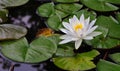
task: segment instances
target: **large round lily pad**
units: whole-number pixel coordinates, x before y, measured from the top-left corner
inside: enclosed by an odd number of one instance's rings
[[[5,41],[0,43],[1,47],[2,47],[2,50],[1,51],[3,55],[15,61],[22,62],[32,63],[36,63],[39,62],[44,61],[52,57],[52,56],[56,51],[57,47],[55,43],[51,40],[45,37],[41,37],[43,36],[40,37],[36,39],[32,42],[29,44],[28,43],[26,39],[24,38],[18,39],[20,40],[9,41]]]

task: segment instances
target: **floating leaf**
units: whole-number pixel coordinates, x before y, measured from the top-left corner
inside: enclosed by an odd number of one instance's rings
[[[60,18],[56,15],[52,15],[54,16],[49,17],[47,21],[47,25],[54,30],[58,31],[59,29],[60,24],[61,26],[61,18]]]
[[[110,49],[115,47],[119,45],[120,45],[120,40],[107,37],[108,38],[99,37],[94,38],[93,40],[89,41],[87,41],[87,44],[91,45],[95,48],[104,49]]]
[[[120,65],[107,61],[101,59],[98,63],[97,66],[97,71],[120,71]]]
[[[109,57],[114,61],[119,64],[120,64],[120,53],[113,53],[115,54],[110,54]]]
[[[55,0],[53,1],[65,3],[77,2],[80,0]]]
[[[58,4],[54,7],[57,9],[66,13],[71,14],[81,9],[82,7],[82,5],[75,3],[71,3],[73,4]]]
[[[105,0],[103,1],[115,4],[120,4],[120,0]]]
[[[59,10],[55,10],[56,15],[61,18],[63,18],[67,16],[68,16],[68,14],[63,12]]]
[[[97,56],[98,54],[99,56],[99,52],[95,50],[92,50],[92,51],[79,54],[73,57],[61,57],[53,58],[53,61],[55,65],[65,70],[72,70],[76,71],[81,70],[88,70],[96,67],[95,64],[90,60],[94,60],[92,59]]]
[[[116,15],[116,18],[120,24],[120,15],[119,11]]]
[[[110,17],[103,16],[99,16],[96,22],[97,25],[108,29],[109,31],[108,36],[116,38],[120,38],[120,32],[116,32],[119,30],[120,30],[120,24],[116,23],[116,21],[114,21],[114,19]],[[113,33],[114,33],[114,34],[113,35]]]
[[[99,16],[96,22],[97,25],[99,26],[97,30],[101,31],[102,33],[102,35],[97,37],[94,39],[90,41],[87,41],[88,44],[93,46],[94,48],[107,49],[113,48],[119,45],[120,45],[120,39],[119,41],[120,36],[119,38],[120,34],[120,32],[116,32],[119,30],[120,30],[120,24],[117,24],[115,20],[113,18],[104,16]]]
[[[59,37],[60,37],[60,34],[53,34],[50,36],[47,37],[52,40],[52,41],[56,43],[56,45],[58,45],[60,41],[61,41]]]
[[[113,0],[80,0],[82,3],[88,7],[97,11],[112,11],[120,9],[116,6],[111,4],[111,3],[115,3],[119,0],[116,0],[116,2]]]
[[[54,4],[52,3],[46,3],[44,4],[40,6],[39,6],[37,10],[39,15],[43,17],[49,17],[54,14]]]
[[[73,56],[75,55],[74,50],[74,44],[73,44],[69,43],[71,44],[58,45],[58,50],[57,48],[56,56],[66,57],[70,56],[68,57]]]
[[[0,40],[14,39],[18,39],[26,35],[27,31],[26,28],[20,26],[9,24],[4,24],[0,25]]]
[[[5,9],[0,9],[0,23],[7,21],[8,11]]]
[[[82,9],[84,10],[81,10],[77,12],[73,13],[79,18],[83,13],[85,15],[85,19],[86,18],[90,17],[90,20],[94,20],[96,17],[96,13],[92,11],[87,11],[87,9]]]
[[[15,61],[21,62],[34,63],[41,62],[46,60],[52,57],[52,56],[56,51],[57,47],[55,43],[49,39],[45,37],[42,37],[42,36],[38,38],[31,42],[30,45],[28,43],[26,39],[24,38],[18,39],[20,40],[10,41],[5,41],[0,43],[1,47],[2,45],[2,51],[1,49],[2,54],[11,59]]]
[[[0,0],[0,8],[3,8],[15,6],[19,6],[24,4],[28,2],[30,0]]]

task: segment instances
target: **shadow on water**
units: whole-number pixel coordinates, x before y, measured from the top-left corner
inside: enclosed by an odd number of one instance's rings
[[[31,0],[26,4],[21,6],[10,8],[8,8],[9,12],[9,17],[7,18],[9,18],[8,22],[11,23],[18,25],[20,25],[26,27],[28,30],[28,35],[27,33],[26,37],[30,43],[35,37],[35,35],[39,28],[40,29],[46,27],[46,26],[43,21],[44,21],[44,19],[37,15],[36,10],[38,7],[39,6],[43,3],[48,2],[50,2],[50,0]],[[29,64],[19,63],[14,65],[14,71],[65,71],[58,68],[55,66],[54,65],[50,60],[47,60],[47,61],[37,64]],[[15,63],[13,62],[12,62],[1,57],[0,58],[0,71],[8,71],[10,68],[12,63]]]

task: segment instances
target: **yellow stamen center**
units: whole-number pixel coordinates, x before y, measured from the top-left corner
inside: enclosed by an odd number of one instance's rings
[[[83,27],[83,24],[77,24],[74,26],[74,30],[77,31],[80,29],[80,31]]]

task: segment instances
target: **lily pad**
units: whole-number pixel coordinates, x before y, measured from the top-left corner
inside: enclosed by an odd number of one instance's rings
[[[74,44],[70,43],[62,45],[58,45],[58,47],[57,51],[55,55],[61,57],[67,57],[74,56],[75,55],[74,50]]]
[[[73,3],[71,4],[58,4],[54,7],[57,9],[61,11],[66,13],[71,14],[81,9],[82,7],[82,5],[77,3]]]
[[[97,71],[120,71],[120,65],[114,63],[104,60],[101,59],[98,63],[97,66]]]
[[[50,17],[53,13],[54,15],[54,10],[55,12],[54,8],[54,4],[52,3],[46,3],[38,7],[37,11],[40,16],[45,17]]]
[[[110,54],[109,57],[114,61],[119,64],[120,64],[120,53],[113,53],[115,54]]]
[[[120,30],[120,24],[116,23],[116,22],[113,18],[105,16],[99,16],[96,22],[96,26],[97,25],[101,27],[107,28],[109,30],[108,35],[109,36],[114,38],[118,38],[119,40],[120,36],[120,32],[117,31]],[[113,33],[114,33],[114,34],[113,35]]]
[[[120,32],[116,32],[119,30],[120,30],[120,24],[116,23],[115,19],[114,19],[110,17],[103,16],[99,16],[96,22],[97,25],[99,26],[97,30],[101,31],[102,33],[102,35],[97,37],[94,39],[90,41],[87,41],[88,44],[93,46],[94,48],[107,49],[113,48],[119,45],[120,45],[120,39],[119,41],[120,36],[119,38],[120,34]]]
[[[120,24],[120,13],[119,11],[116,15],[116,18]]]
[[[63,18],[69,15],[69,14],[66,13],[56,9],[55,12],[58,17]]]
[[[77,2],[80,0],[53,0],[56,2],[66,3]]]
[[[95,48],[104,49],[110,49],[115,47],[119,45],[120,45],[120,40],[111,38],[109,37],[105,38],[98,36],[100,37],[97,37],[90,41],[87,41],[87,44],[91,45]]]
[[[96,67],[95,64],[90,60],[94,60],[92,59],[97,56],[98,54],[99,56],[99,52],[95,50],[92,50],[92,51],[79,54],[75,55],[77,56],[69,57],[61,57],[53,58],[53,61],[55,65],[62,69],[67,70],[72,70],[76,71],[81,70],[88,70]]]
[[[90,20],[92,20],[96,19],[96,13],[92,11],[88,11],[87,9],[82,9],[84,10],[81,10],[77,12],[74,13],[79,19],[81,15],[84,14],[85,15],[85,19],[86,18],[90,17]]]
[[[19,6],[24,4],[28,2],[30,0],[0,0],[0,8],[4,8],[8,7]]]
[[[15,25],[9,24],[4,24],[0,25],[0,40],[4,40],[13,39],[18,39],[26,35],[27,31],[27,29],[23,27]]]
[[[94,10],[99,11],[114,11],[120,9],[118,7],[110,3],[115,3],[115,5],[117,1],[120,2],[120,1],[116,0],[115,1],[113,0],[80,0],[84,5]]]
[[[58,31],[59,29],[60,24],[61,26],[62,19],[57,16],[58,15],[54,15],[50,17],[49,17],[47,21],[47,23],[48,27],[52,28],[54,30]]]
[[[52,56],[56,51],[57,47],[55,43],[49,39],[45,37],[42,36],[38,38],[33,41],[29,44],[28,45],[28,41],[24,38],[18,39],[20,40],[9,41],[5,41],[0,43],[0,44],[2,48],[2,49],[1,51],[3,55],[15,61],[21,62],[32,63],[36,63],[44,61],[52,57]]]

